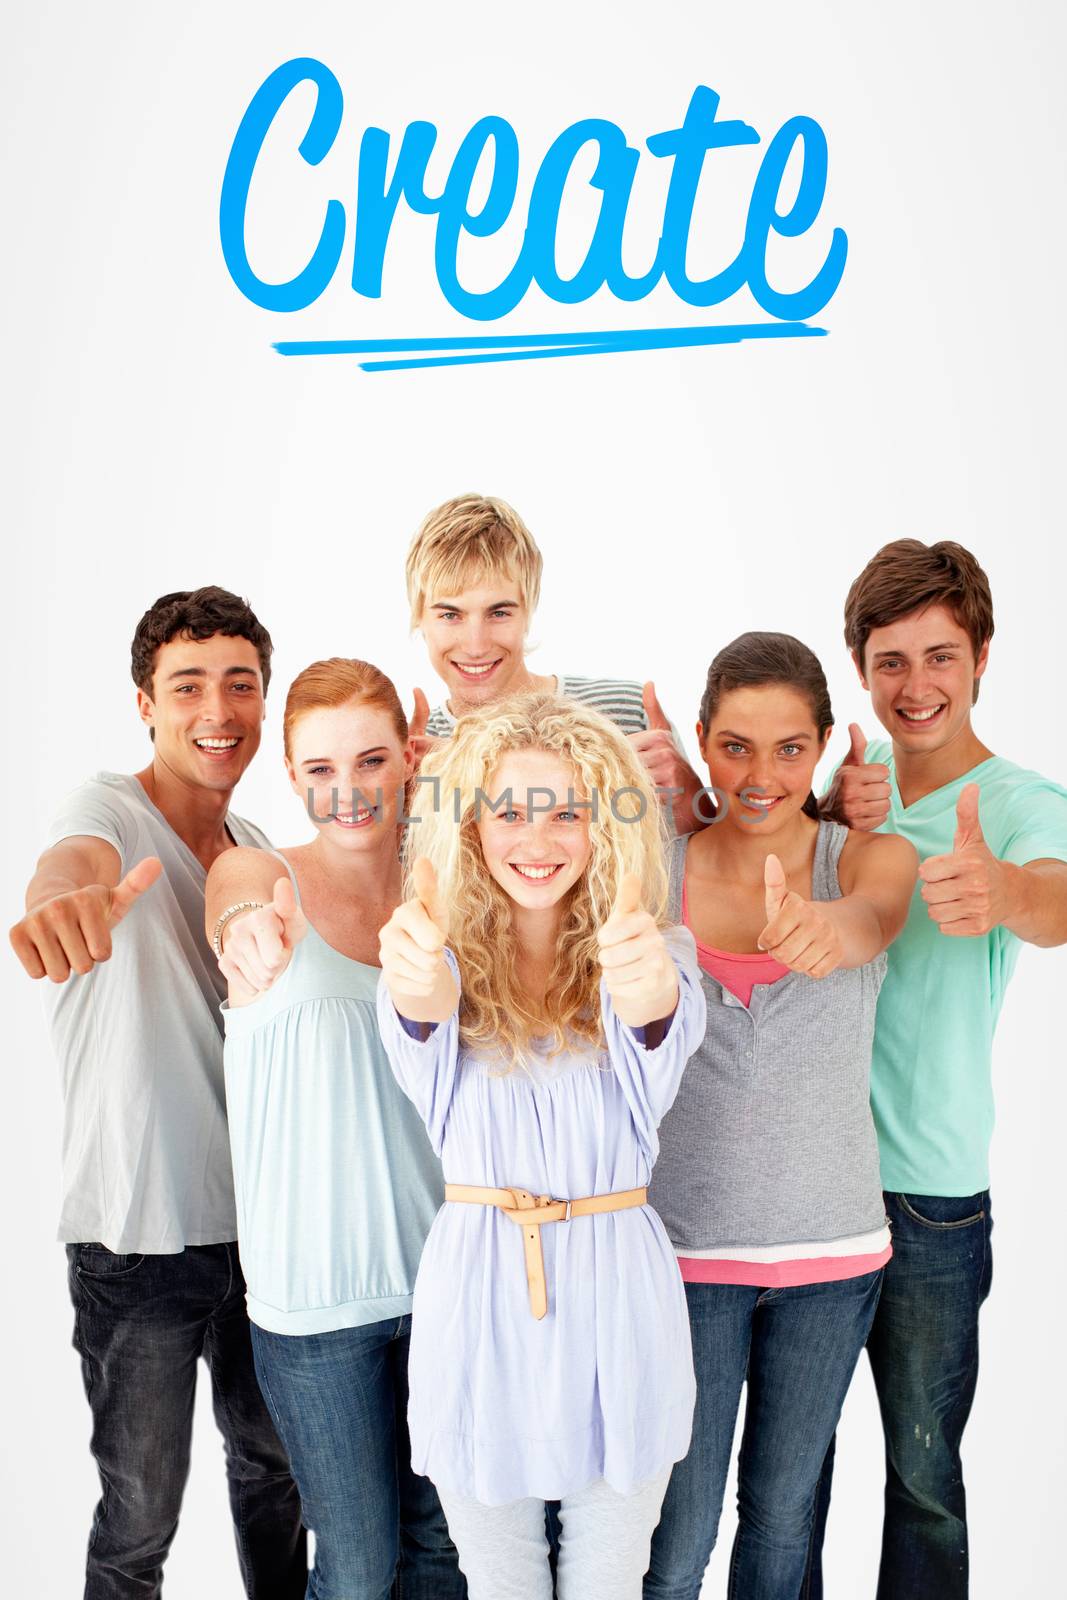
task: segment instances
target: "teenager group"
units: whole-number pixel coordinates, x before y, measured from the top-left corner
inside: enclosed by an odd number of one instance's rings
[[[694,696],[704,781],[687,764],[650,683],[535,675],[524,656],[542,565],[529,531],[507,503],[465,495],[427,516],[407,555],[410,610],[448,695],[433,713],[420,693],[412,720],[381,669],[349,656],[316,660],[289,686],[283,722],[284,769],[315,837],[279,851],[228,806],[260,740],[272,641],[245,602],[217,587],[162,596],[137,624],[131,666],[153,759],[135,776],[100,772],[61,804],[11,939],[27,971],[45,986],[65,1105],[61,1227],[102,1491],[89,1539],[86,1600],[158,1595],[187,1477],[197,1361],[206,1358],[226,1456],[241,1576],[255,1600],[550,1600],[696,1600],[716,1538],[742,1388],[747,1387],[729,1593],[736,1600],[818,1600],[837,1418],[866,1344],[885,1425],[886,1495],[878,1600],[957,1600],[969,1591],[961,1444],[978,1374],[978,1311],[989,1289],[992,1031],[1021,945],[1067,943],[1067,790],[990,752],[971,723],[994,626],[987,577],[960,544],[898,540],[876,553],[847,593],[845,640],[887,738],[867,744],[859,728],[820,800],[814,783],[834,722],[821,663],[791,635],[749,632],[718,650]]]

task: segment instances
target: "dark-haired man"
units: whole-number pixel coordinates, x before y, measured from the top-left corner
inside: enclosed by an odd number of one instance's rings
[[[887,1482],[878,1600],[961,1600],[968,1592],[968,1541],[960,1446],[978,1378],[978,1314],[991,1280],[988,1150],[993,1122],[991,1044],[1003,997],[1023,942],[1049,947],[1067,942],[1067,789],[993,754],[973,730],[972,715],[994,628],[988,579],[972,554],[957,543],[904,539],[881,548],[854,581],[845,604],[846,641],[875,714],[890,738],[868,744],[854,724],[850,752],[833,777],[823,808],[852,827],[900,832],[917,847],[922,863],[907,925],[889,951],[888,973],[879,998],[872,1064],[872,1099],[894,1249],[868,1346],[886,1434]],[[829,1489],[832,1450],[820,1494],[818,1546]],[[822,1595],[820,1575],[813,1569],[805,1600]]]
[[[263,835],[229,811],[231,792],[258,748],[270,670],[271,638],[245,602],[218,587],[165,595],[144,614],[134,636],[131,662],[139,713],[153,741],[152,762],[135,776],[101,772],[66,797],[53,821],[11,942],[31,977],[48,977],[47,1007],[64,1090],[63,1193],[59,1238],[66,1243],[78,1349],[93,1420],[92,1447],[103,1484],[88,1548],[85,1600],[158,1596],[188,1471],[197,1362],[202,1354],[209,1366],[215,1412],[224,1440],[239,1560],[247,1594],[257,1600],[296,1600],[306,1592],[306,1556],[298,1496],[255,1378],[239,1263],[223,1089],[220,1004],[226,988],[203,936],[205,878],[214,858],[233,845],[264,845]]]

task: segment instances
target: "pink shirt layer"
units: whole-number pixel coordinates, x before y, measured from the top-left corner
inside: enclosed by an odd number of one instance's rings
[[[753,987],[757,984],[771,984],[788,974],[790,969],[764,952],[745,954],[724,951],[695,940],[699,965],[732,993],[747,1007],[750,1002]],[[682,899],[682,919],[685,926],[690,927],[688,911],[687,888],[683,880]]]
[[[837,1256],[807,1257],[767,1263],[732,1259],[709,1259],[678,1256],[681,1275],[684,1282],[738,1285],[763,1288],[785,1288],[824,1282],[841,1281],[878,1270],[887,1264],[892,1254],[891,1244],[868,1253]]]

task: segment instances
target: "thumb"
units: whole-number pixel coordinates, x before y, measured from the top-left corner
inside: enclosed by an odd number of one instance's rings
[[[293,883],[287,875],[279,878],[275,883],[273,893],[272,908],[283,925],[283,940],[287,948],[300,941],[306,931],[306,921],[298,904]]]
[[[641,905],[641,880],[635,873],[625,873],[620,881],[611,914],[612,918],[619,917],[638,911]]]
[[[978,783],[969,783],[962,789],[957,804],[956,813],[957,823],[953,846],[954,852],[959,851],[972,844],[983,842],[983,835],[979,818],[979,800],[980,792]]]
[[[787,893],[786,878],[779,858],[773,853],[766,856],[764,873],[765,889],[765,911],[767,922],[771,922],[779,911]]]
[[[436,926],[447,936],[449,924],[448,911],[440,891],[434,867],[427,856],[419,856],[413,864],[411,878],[416,897]]]
[[[858,724],[854,723],[849,725],[850,743],[850,750],[841,765],[864,766],[866,759],[867,740],[862,730]]]
[[[643,685],[642,694],[642,702],[646,716],[648,729],[670,731],[670,723],[659,703],[653,682],[649,681]]]
[[[142,893],[154,884],[161,875],[163,870],[161,861],[155,857],[148,857],[135,864],[121,881],[112,891],[108,918],[109,924],[114,925],[121,921]]]
[[[419,687],[415,687],[413,692],[414,706],[412,717],[409,721],[409,737],[421,737],[425,735],[430,712],[428,700],[424,692]]]

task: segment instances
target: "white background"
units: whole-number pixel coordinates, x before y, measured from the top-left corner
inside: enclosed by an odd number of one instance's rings
[[[783,628],[802,636],[826,661],[841,729],[856,716],[874,733],[840,638],[847,582],[888,537],[958,537],[978,553],[993,583],[998,623],[977,729],[998,752],[1064,780],[1061,637],[1067,562],[1060,537],[1063,232],[1063,9],[1050,3],[854,3],[503,5],[231,4],[26,0],[8,9],[0,81],[5,246],[0,258],[8,593],[3,640],[8,721],[3,902],[14,921],[47,813],[59,795],[99,767],[130,771],[148,760],[128,674],[128,642],[143,608],[162,592],[215,581],[249,596],[278,645],[265,745],[236,802],[283,844],[304,835],[281,772],[279,722],[285,685],[316,656],[358,654],[438,697],[417,641],[407,641],[402,572],[406,541],[429,506],[471,488],[515,502],[547,558],[534,668],[654,677],[669,715],[689,734],[709,657],[745,627]],[[253,196],[249,235],[265,277],[297,270],[332,193],[353,213],[360,132],[428,118],[441,130],[432,183],[476,117],[502,113],[519,132],[524,192],[550,139],[578,117],[609,117],[639,150],[650,133],[677,126],[699,81],[768,140],[789,115],[815,116],[830,141],[828,198],[809,239],[775,242],[771,277],[795,287],[818,267],[835,223],[849,233],[850,259],[820,340],[366,376],[349,360],[283,361],[271,339],[471,333],[440,297],[433,274],[433,220],[400,212],[377,304],[352,295],[343,264],[327,296],[301,316],[271,317],[243,300],[225,272],[216,232],[219,188],[231,140],[250,96],[275,65],[303,53],[320,57],[342,81],[347,111],[336,149],[316,172],[286,154],[311,106],[295,100]],[[1024,952],[997,1039],[996,1284],[983,1318],[982,1378],[966,1446],[977,1600],[1044,1600],[1059,1587],[1060,1516],[1067,1492],[1060,1268],[1063,952]],[[7,1070],[0,1195],[7,1240],[2,1337],[6,1591],[63,1600],[77,1593],[96,1484],[60,1248],[56,1243],[59,1100],[37,994],[8,955],[3,964]],[[829,1596],[873,1596],[880,1518],[882,1441],[865,1364],[846,1405],[827,1557]],[[169,1600],[238,1595],[219,1443],[202,1385],[191,1482],[166,1581]],[[692,243],[693,275],[716,270],[736,253],[760,149],[712,155]],[[695,313],[661,289],[643,304],[556,307],[535,290],[504,325],[510,331],[748,319],[751,302]],[[664,181],[645,154],[627,234],[628,266],[647,267],[658,236]],[[463,255],[468,282],[485,286],[513,260],[524,222],[521,201],[505,233]],[[560,263],[577,266],[594,216],[576,184],[561,233]],[[705,1593],[721,1595],[733,1518],[729,1501]]]

